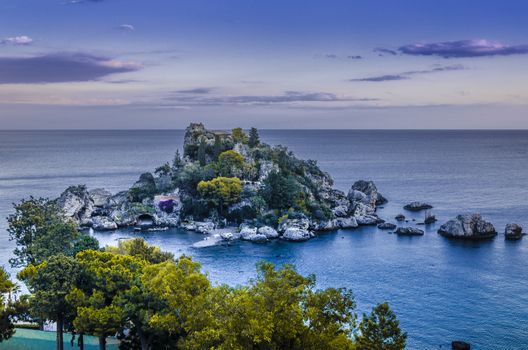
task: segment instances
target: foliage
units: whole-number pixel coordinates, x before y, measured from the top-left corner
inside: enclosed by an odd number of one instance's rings
[[[0,342],[9,339],[13,335],[15,331],[13,321],[13,317],[15,313],[15,305],[9,299],[8,301],[4,300],[4,294],[10,294],[14,290],[16,285],[9,279],[9,275],[6,270],[2,267],[0,267]]]
[[[258,132],[256,128],[252,127],[250,130],[249,135],[248,144],[250,148],[253,148],[259,145],[260,141]]]
[[[347,290],[331,289],[320,291],[314,289],[315,280],[312,276],[306,277],[301,276],[290,266],[285,266],[278,270],[270,263],[261,263],[258,267],[258,276],[249,287],[232,288],[223,286],[214,289],[204,304],[207,311],[205,322],[197,323],[198,328],[189,334],[182,345],[183,349],[197,349],[212,348],[222,350],[233,349],[237,350],[254,349],[289,349],[293,350],[300,349],[316,350],[321,349],[353,349],[353,344],[349,336],[353,328],[354,316],[353,309],[355,305],[351,294]]]
[[[65,321],[71,320],[73,309],[66,297],[78,282],[80,275],[80,268],[78,262],[73,258],[61,254],[50,257],[47,261],[43,262],[38,265],[30,265],[17,274],[19,278],[26,283],[32,293],[30,300],[30,313],[39,320],[51,320],[57,322],[57,339],[58,349],[63,349],[63,332]]]
[[[156,168],[154,172],[159,175],[167,175],[171,174],[172,169],[169,163],[167,162],[161,166],[157,168]],[[181,162],[181,159],[180,160]]]
[[[175,181],[175,185],[184,191],[191,195],[195,195],[197,190],[197,186],[200,181],[207,181],[212,179],[215,177],[216,173],[215,169],[210,165],[203,167],[196,163],[189,163],[180,171]]]
[[[122,306],[121,299],[134,284],[142,269],[148,262],[136,257],[105,252],[88,250],[80,253],[76,257],[82,270],[83,282],[72,289],[67,298],[70,303],[75,306],[76,315],[73,321],[74,326],[79,332],[96,335],[100,340],[100,345],[104,347],[106,336],[114,334],[123,329],[126,310]]]
[[[234,142],[237,143],[247,144],[249,140],[248,137],[242,128],[238,127],[233,129],[232,128],[231,135],[232,137]]]
[[[184,163],[179,151],[180,150],[177,150],[174,157],[172,164],[172,166],[173,170],[177,171],[178,170],[182,167],[183,167]]]
[[[166,261],[173,260],[174,257],[172,253],[164,252],[158,247],[147,244],[143,238],[137,238],[133,239],[125,240],[120,240],[117,247],[107,246],[105,249],[106,252],[123,255],[129,255],[147,261],[151,263],[160,263]]]
[[[201,166],[205,166],[207,162],[206,159],[206,145],[205,141],[202,140],[199,144],[197,152],[197,157],[199,162]]]
[[[78,232],[74,223],[64,218],[59,208],[56,203],[47,199],[30,197],[28,200],[24,200],[19,203],[14,205],[15,212],[8,217],[8,231],[10,235],[10,239],[16,241],[16,247],[14,251],[15,258],[10,259],[10,262],[13,267],[21,267],[29,264],[33,264],[37,265],[53,255],[59,254],[63,254],[71,256],[82,249],[86,246],[95,247],[95,242],[83,234]]]
[[[281,174],[273,170],[268,176],[264,182],[264,186],[260,194],[266,201],[269,207],[273,209],[287,209],[295,206],[300,194],[300,187],[293,177],[294,176]]]
[[[235,203],[239,200],[242,189],[242,185],[240,179],[233,177],[218,177],[208,181],[202,181],[198,184],[197,189],[200,195],[204,198],[212,201],[217,207],[222,208],[231,204]]]
[[[237,152],[233,150],[229,150],[221,153],[218,158],[218,166],[220,175],[225,177],[242,176],[245,163],[244,157]]]
[[[129,197],[132,202],[140,202],[146,198],[151,198],[157,193],[157,189],[156,185],[155,180],[152,174],[147,172],[140,175],[139,180],[128,190]]]
[[[387,350],[401,350],[405,349],[407,334],[401,331],[398,321],[395,314],[389,307],[388,303],[383,303],[376,306],[368,317],[364,314],[361,322],[359,326],[359,333],[356,337],[357,345],[357,350],[368,350],[372,349]]]

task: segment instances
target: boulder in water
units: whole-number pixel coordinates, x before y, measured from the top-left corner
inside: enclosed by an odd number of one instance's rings
[[[269,226],[258,227],[257,233],[260,235],[264,235],[267,239],[273,239],[278,237],[279,235],[277,231],[273,228]]]
[[[403,207],[405,210],[412,211],[419,211],[433,208],[433,206],[429,204],[421,202],[416,201],[408,204]]]
[[[309,239],[313,237],[315,235],[309,231],[308,230],[296,227],[290,227],[286,229],[281,238],[285,240],[292,241],[304,241]]]
[[[442,225],[438,231],[438,233],[445,237],[461,239],[477,240],[493,238],[497,233],[493,225],[490,223],[484,220],[480,214],[474,214],[458,215],[458,216]]]
[[[394,218],[399,222],[405,221],[406,217],[402,214],[399,214]]]
[[[389,223],[385,222],[387,223],[382,223],[377,226],[379,228],[377,229],[388,230],[392,230],[396,229],[397,226],[395,224]]]
[[[505,230],[505,238],[508,240],[517,240],[521,238],[523,234],[522,232],[522,228],[519,224],[511,223],[506,225]]]
[[[399,235],[408,236],[419,236],[424,235],[424,231],[417,228],[411,227],[400,227],[396,229],[395,233]]]

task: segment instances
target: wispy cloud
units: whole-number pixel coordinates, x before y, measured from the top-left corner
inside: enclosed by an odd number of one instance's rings
[[[452,41],[433,43],[421,43],[406,45],[399,48],[402,53],[410,55],[438,56],[446,58],[467,57],[474,57],[523,54],[528,54],[528,45],[508,45],[497,42],[490,41],[483,39],[478,40],[466,40]]]
[[[449,65],[445,66],[439,65],[433,65],[432,68],[421,70],[406,71],[401,73],[366,77],[362,78],[357,78],[351,79],[348,81],[357,82],[380,82],[393,81],[406,80],[411,79],[412,76],[417,75],[436,73],[442,72],[464,70],[468,68],[462,65]]]
[[[204,87],[201,87],[197,88],[181,90],[176,91],[176,93],[185,94],[208,94],[212,92],[213,88]]]
[[[122,24],[116,27],[116,28],[123,31],[127,31],[130,32],[135,30],[135,27],[133,25],[129,24]]]
[[[25,35],[20,36],[12,37],[5,38],[1,40],[0,41],[1,44],[10,45],[21,46],[25,46],[29,45],[33,43],[33,39]]]
[[[375,48],[373,51],[373,52],[378,53],[379,56],[391,55],[393,56],[399,54],[395,51],[390,49],[384,48]]]
[[[28,57],[0,57],[0,84],[37,83],[49,83],[72,82],[93,81],[112,74],[119,73],[133,72],[141,69],[142,67],[139,63],[133,62],[127,62],[104,57],[81,53],[56,53],[38,56]]]
[[[358,55],[344,55],[330,54],[326,54],[322,57],[333,60],[341,59],[358,60],[363,58],[362,56]]]
[[[216,105],[269,105],[278,104],[301,103],[320,102],[324,103],[333,102],[365,102],[376,101],[379,99],[371,98],[359,98],[343,96],[339,96],[333,93],[319,92],[286,91],[279,95],[249,95],[227,96],[199,96],[199,94],[191,95],[179,94],[168,97],[166,99],[180,104],[205,106]]]

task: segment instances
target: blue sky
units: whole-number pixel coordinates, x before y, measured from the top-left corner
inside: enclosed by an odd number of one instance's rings
[[[0,129],[91,128],[183,128],[191,120],[201,120],[214,127],[251,126],[266,128],[528,128],[528,2],[511,0],[450,1],[446,0],[279,1],[225,0],[0,0]]]

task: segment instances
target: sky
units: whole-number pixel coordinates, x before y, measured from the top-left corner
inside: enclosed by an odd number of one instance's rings
[[[182,129],[191,121],[201,121],[214,128],[249,127],[269,128],[389,129],[528,129],[528,1],[521,0],[121,0],[0,0],[0,129]]]

